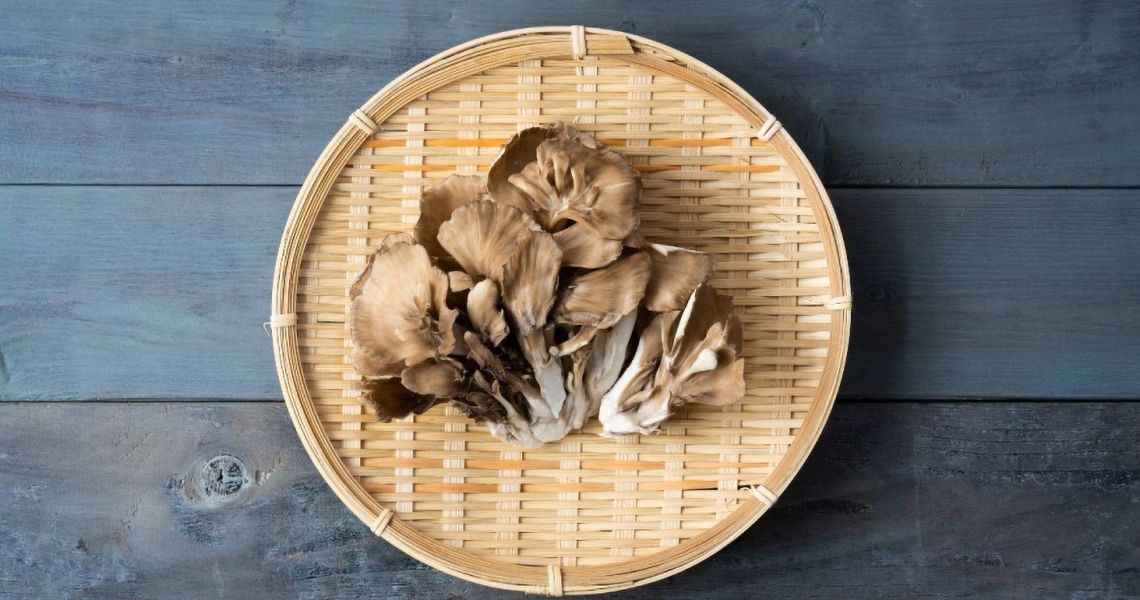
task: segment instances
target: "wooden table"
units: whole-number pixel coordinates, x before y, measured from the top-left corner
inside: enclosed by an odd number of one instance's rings
[[[732,77],[774,111],[806,151],[829,189],[845,233],[855,288],[854,333],[840,402],[811,460],[778,505],[738,541],[696,569],[622,597],[753,598],[1140,597],[1140,276],[1140,4],[1052,0],[1012,3],[711,2],[658,4],[411,1],[387,4],[72,2],[14,0],[0,11],[0,598],[506,597],[436,572],[378,540],[333,497],[304,456],[282,405],[265,332],[273,258],[290,203],[306,170],[347,114],[392,77],[437,51],[486,33],[536,24],[585,24],[637,32],[693,54]]]

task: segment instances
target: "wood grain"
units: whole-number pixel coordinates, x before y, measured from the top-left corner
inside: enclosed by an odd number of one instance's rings
[[[323,146],[350,113],[393,77],[436,52],[485,34],[523,26],[579,23],[635,32],[676,47],[725,72],[774,112],[802,145],[827,185],[1140,186],[1140,110],[1140,5],[1131,2],[1046,0],[993,4],[964,11],[957,3],[823,2],[769,3],[715,1],[629,4],[607,2],[539,3],[521,0],[466,2],[400,0],[378,7],[348,1],[316,3],[279,2],[266,6],[215,1],[176,5],[140,1],[71,3],[18,0],[6,3],[0,31],[0,183],[83,183],[299,184]]]
[[[1134,190],[838,190],[831,192],[847,242],[855,293],[852,347],[841,395],[846,398],[1132,398],[1140,396],[1140,371],[1134,367],[1140,348],[1140,236],[1139,192]],[[272,399],[280,396],[263,323],[267,320],[271,271],[279,233],[296,190],[292,188],[195,187],[97,187],[0,186],[0,282],[0,400],[87,400],[105,398],[199,398]]]
[[[0,398],[8,400],[192,397],[248,399],[279,397],[269,339],[261,324],[268,319],[273,258],[294,190],[269,188],[109,187],[4,187],[0,187],[0,352]]]
[[[948,398],[1134,398],[1140,390],[1140,310],[1140,213],[1137,209],[1138,191],[1088,190],[1040,191],[1018,190],[834,190],[832,194],[846,242],[855,293],[852,342],[842,393],[845,397]]]
[[[629,598],[692,597],[738,599],[742,589],[755,590],[755,597],[842,598],[1058,597],[1127,598],[1140,594],[1134,501],[1140,493],[1140,404],[1084,404],[856,403],[838,406],[819,446],[785,497],[743,537],[709,561],[667,581],[614,597]],[[84,597],[494,598],[511,596],[457,580],[417,563],[374,536],[345,509],[321,481],[298,444],[283,406],[276,404],[23,404],[0,405],[0,534],[0,598]],[[206,464],[216,457],[235,457],[242,465],[222,474]]]

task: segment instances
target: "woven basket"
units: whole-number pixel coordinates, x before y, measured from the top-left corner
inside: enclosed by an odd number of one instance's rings
[[[607,30],[577,27],[546,27],[500,33],[453,48],[417,66],[385,87],[349,118],[318,159],[297,198],[285,228],[275,270],[271,320],[276,364],[288,409],[306,450],[334,493],[378,535],[425,563],[456,576],[492,587],[553,595],[610,592],[662,579],[710,556],[743,532],[775,502],[810,453],[831,409],[844,363],[849,335],[850,286],[841,236],[825,191],[804,156],[778,122],[742,89],[694,58],[644,38]],[[644,179],[641,232],[651,241],[694,248],[716,256],[716,287],[733,295],[745,328],[747,398],[737,406],[688,406],[663,425],[661,434],[613,440],[599,437],[596,420],[579,433],[530,451],[506,446],[447,406],[398,422],[380,423],[361,409],[345,324],[347,289],[382,236],[414,227],[421,191],[453,173],[484,173],[514,131],[554,121],[571,122],[630,157]]]

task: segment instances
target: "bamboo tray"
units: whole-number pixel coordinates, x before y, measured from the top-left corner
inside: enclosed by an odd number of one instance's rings
[[[848,271],[841,235],[824,189],[798,147],[773,116],[736,84],[686,54],[635,35],[584,27],[543,27],[495,34],[440,53],[394,80],[350,116],[312,167],[285,226],[274,277],[271,320],[276,364],[287,406],[304,447],[332,490],[373,532],[419,560],[458,577],[498,588],[553,595],[598,593],[629,588],[670,576],[714,554],[754,523],[778,499],[813,447],[832,407],[847,352],[851,304]],[[643,175],[642,232],[651,241],[696,248],[716,255],[718,288],[733,295],[745,326],[747,398],[736,407],[689,407],[664,424],[662,434],[614,440],[598,437],[596,422],[559,442],[526,452],[504,445],[444,405],[401,422],[380,423],[361,409],[344,322],[347,288],[383,235],[413,228],[421,190],[453,173],[484,173],[510,135],[519,129],[554,121],[572,122],[629,156]]]

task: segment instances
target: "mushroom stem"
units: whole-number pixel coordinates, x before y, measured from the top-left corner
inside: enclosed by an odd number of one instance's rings
[[[536,413],[552,417],[559,415],[567,397],[563,381],[563,374],[560,361],[546,351],[546,330],[540,329],[535,329],[525,336],[519,335],[519,340],[524,356],[532,368],[541,393],[542,402]]]

